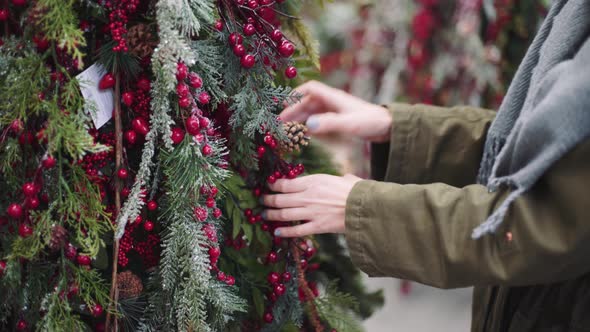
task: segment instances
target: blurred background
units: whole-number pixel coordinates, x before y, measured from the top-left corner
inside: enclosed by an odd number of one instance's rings
[[[378,104],[387,104],[394,101],[431,104],[445,106],[468,104],[498,109],[508,86],[549,5],[550,0],[389,0],[360,1],[328,1],[321,6],[308,8],[306,20],[319,42],[321,73],[317,79]],[[365,278],[369,290],[383,289],[386,304],[365,321],[364,326],[370,332],[393,331],[468,331],[470,326],[471,289],[463,289],[446,291],[391,278]],[[322,143],[330,152],[342,172],[352,173],[369,178],[368,146],[361,141],[344,140],[340,138],[326,138]]]

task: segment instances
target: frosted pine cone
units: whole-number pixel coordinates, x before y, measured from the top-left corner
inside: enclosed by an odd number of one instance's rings
[[[143,290],[143,285],[141,279],[136,275],[130,271],[125,271],[117,274],[117,286],[119,290],[119,297],[122,299],[131,298],[140,296]]]
[[[129,28],[127,35],[127,40],[129,47],[131,53],[141,58],[150,57],[154,49],[157,45],[157,41],[154,34],[150,30],[149,26],[141,23],[136,25]]]
[[[308,129],[304,124],[290,121],[283,123],[283,129],[287,137],[287,140],[280,143],[280,147],[282,151],[287,152],[300,151],[302,147],[308,146],[309,142],[309,138],[306,134]]]
[[[65,244],[68,239],[68,234],[67,230],[63,227],[59,225],[55,225],[54,227],[53,225],[52,231],[51,238],[49,242],[49,248],[54,251],[56,251],[62,248]]]

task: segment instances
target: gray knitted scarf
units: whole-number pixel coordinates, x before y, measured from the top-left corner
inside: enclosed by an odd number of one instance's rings
[[[484,234],[494,232],[503,220],[512,202],[531,188],[542,175],[559,159],[578,144],[590,136],[590,0],[555,0],[546,18],[519,68],[496,117],[489,130],[478,178],[479,183],[487,186],[491,192],[501,188],[508,188],[512,191],[487,220],[473,231],[472,238],[478,238]]]

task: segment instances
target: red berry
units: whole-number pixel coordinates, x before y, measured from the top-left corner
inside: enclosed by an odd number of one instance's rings
[[[210,95],[206,92],[204,91],[200,93],[198,97],[199,103],[203,104],[205,105],[209,103],[211,98]]]
[[[22,189],[24,195],[28,197],[34,196],[37,192],[37,189],[34,183],[28,182],[30,183],[27,183],[23,184]]]
[[[275,183],[276,181],[276,177],[274,175],[270,175],[267,179],[267,182],[271,184]]]
[[[278,256],[276,252],[272,251],[267,255],[267,262],[273,264],[277,262],[278,260]]]
[[[288,272],[284,272],[281,277],[282,281],[285,283],[290,281],[292,277],[290,273]]]
[[[13,120],[9,127],[11,131],[15,133],[19,133],[23,128],[23,123],[21,120],[17,119]]]
[[[266,312],[263,317],[263,318],[265,322],[271,324],[274,319],[273,314],[270,312]]]
[[[297,69],[295,67],[291,66],[290,66],[285,69],[285,76],[290,79],[292,79],[296,77],[297,75]]]
[[[177,94],[180,98],[184,98],[188,96],[190,92],[189,86],[184,83],[178,83],[176,89]]]
[[[66,244],[65,253],[66,258],[73,261],[76,258],[77,254],[77,249],[70,243]]]
[[[133,103],[134,99],[134,94],[131,92],[125,92],[124,94],[123,92],[122,99],[123,103],[128,107],[131,107]]]
[[[275,21],[276,17],[275,11],[271,8],[267,7],[263,7],[258,10],[258,14],[265,20],[269,22],[271,22]]]
[[[44,168],[49,169],[55,167],[55,163],[56,165],[57,163],[53,157],[51,156],[46,156],[48,157],[42,160],[44,161],[41,161],[41,164]]]
[[[229,44],[233,46],[237,44],[242,44],[243,42],[243,37],[238,33],[234,32],[229,35]]]
[[[276,284],[274,287],[273,292],[278,296],[282,296],[286,291],[286,287],[282,284]]]
[[[149,91],[151,88],[151,84],[148,78],[144,77],[141,77],[137,82],[137,87],[141,90],[145,91]]]
[[[252,9],[256,9],[258,6],[259,5],[257,0],[249,0],[247,3],[248,7],[250,7]]]
[[[270,36],[270,37],[273,41],[278,42],[282,40],[283,36],[282,32],[278,29],[274,29],[276,30],[273,30]]]
[[[266,134],[263,139],[264,143],[268,145],[270,145],[273,140],[273,138],[270,134]]]
[[[181,143],[183,141],[185,133],[184,132],[181,128],[177,127],[173,127],[171,130],[171,139],[174,145],[175,144],[176,145]]]
[[[128,197],[130,193],[130,189],[126,187],[124,187],[121,191],[121,195],[124,197]]]
[[[243,67],[247,69],[252,68],[255,64],[256,61],[254,56],[250,54],[245,54],[245,55],[241,57],[240,62],[242,66]]]
[[[300,261],[300,264],[302,269],[306,269],[308,265],[308,261],[306,259],[302,258]]]
[[[178,81],[181,81],[187,78],[188,74],[188,67],[183,63],[179,63],[178,62],[177,67],[176,77]]]
[[[224,272],[220,271],[217,274],[217,280],[222,281],[222,282],[226,280],[226,276]]]
[[[273,284],[273,285],[278,283],[280,279],[280,275],[276,272],[270,272],[267,278],[268,283]]]
[[[257,149],[257,153],[259,158],[262,158],[264,155],[266,151],[265,147],[261,146],[260,145]]]
[[[25,224],[20,224],[19,227],[18,231],[20,236],[24,238],[25,238],[33,234],[33,228]]]
[[[220,247],[210,247],[208,251],[210,257],[213,258],[218,258],[220,256],[221,252],[222,251],[218,248]]]
[[[216,30],[221,31],[223,30],[224,26],[223,22],[222,20],[218,20],[216,21],[214,26]]]
[[[208,199],[207,197],[206,203],[205,203],[208,208],[212,208],[216,206],[215,205],[216,203],[214,198],[210,197]]]
[[[26,321],[22,319],[21,319],[17,322],[16,326],[16,330],[19,331],[23,331],[27,329],[28,327],[28,325]]]
[[[102,316],[103,312],[104,312],[103,307],[99,304],[97,304],[92,307],[92,314],[94,317],[98,317]]]
[[[246,48],[241,44],[237,44],[233,46],[233,53],[238,57],[242,57],[246,52]]]
[[[218,218],[221,217],[222,213],[222,212],[219,208],[215,208],[213,211],[213,214],[214,218]]]
[[[148,232],[151,232],[153,230],[154,226],[153,222],[149,221],[146,221],[143,225],[144,229]]]
[[[205,137],[202,133],[197,133],[199,134],[194,135],[194,138],[197,143],[200,144],[204,141]]]
[[[4,21],[8,20],[9,16],[9,11],[6,9],[0,9],[0,21]]]
[[[200,123],[198,118],[195,115],[189,116],[185,122],[186,128],[188,133],[193,136],[199,133],[200,127]]]
[[[287,176],[288,179],[292,179],[296,178],[297,175],[295,171],[293,170],[289,170],[286,176]]]
[[[253,213],[251,209],[248,208],[244,210],[244,213],[246,217],[248,217],[252,216]]]
[[[147,209],[150,211],[155,211],[158,207],[158,206],[157,202],[153,201],[149,201],[147,204]]]
[[[115,83],[115,78],[113,74],[111,73],[106,73],[101,79],[99,83],[99,89],[104,90],[104,89],[108,89],[114,87]]]
[[[200,118],[199,121],[200,127],[205,128],[209,127],[210,122],[208,118],[204,117]]]
[[[185,98],[180,98],[178,101],[179,106],[182,108],[188,108],[190,106],[191,102],[189,98],[187,97],[183,97]]]
[[[117,173],[118,178],[122,179],[126,179],[128,176],[128,171],[126,169],[122,168],[118,170]]]
[[[6,270],[6,265],[7,267],[6,261],[2,261],[4,260],[0,261],[0,278],[3,275],[5,270]]]
[[[202,78],[198,75],[194,73],[191,73],[189,76],[189,83],[194,89],[198,89],[202,87],[203,83]]]
[[[250,23],[244,25],[243,30],[244,35],[249,36],[251,36],[255,34],[256,33],[256,29],[254,25]]]
[[[206,209],[202,207],[199,207],[195,208],[194,212],[196,219],[202,222],[204,222],[207,218],[208,213]]]
[[[225,281],[227,285],[232,286],[235,284],[235,277],[231,276],[227,276],[226,281]]]
[[[134,131],[144,136],[149,132],[149,125],[147,121],[142,117],[137,117],[133,119],[131,124]]]
[[[137,141],[137,133],[133,130],[127,130],[125,133],[125,138],[127,142],[131,145],[134,145]]]
[[[285,41],[279,46],[279,53],[284,57],[290,57],[295,52],[295,48],[294,46],[291,42]]]
[[[31,209],[35,209],[39,207],[40,203],[39,199],[36,197],[29,197],[25,199],[25,204],[26,208]]]
[[[9,205],[7,209],[7,213],[10,217],[14,219],[20,219],[23,213],[23,210],[21,205],[16,203],[13,203]]]
[[[27,1],[25,0],[12,0],[12,3],[16,6],[22,6],[26,5]]]
[[[76,259],[78,264],[84,266],[89,266],[91,263],[91,259],[89,256],[85,255],[78,255]]]
[[[212,154],[213,153],[213,149],[208,145],[204,145],[202,149],[202,152],[204,156],[208,156]]]

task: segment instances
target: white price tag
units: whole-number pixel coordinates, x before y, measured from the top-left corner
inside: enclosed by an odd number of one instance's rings
[[[87,110],[90,114],[96,129],[98,129],[108,122],[112,117],[114,106],[113,96],[114,94],[113,89],[99,90],[99,83],[102,77],[106,74],[106,70],[99,64],[94,64],[78,75],[77,78],[80,83],[81,92],[86,101],[86,105],[90,104],[94,105],[94,109],[87,107]]]

